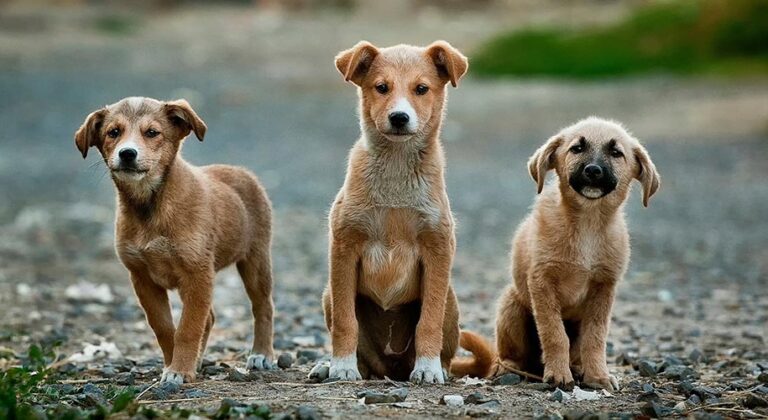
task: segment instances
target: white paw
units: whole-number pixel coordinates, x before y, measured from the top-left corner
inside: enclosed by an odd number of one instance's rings
[[[322,381],[329,378],[329,374],[330,366],[330,362],[324,361],[325,362],[320,362],[313,366],[310,372],[308,377],[315,380]]]
[[[447,378],[446,372],[442,369],[440,358],[436,357],[431,358],[427,357],[418,357],[415,363],[414,369],[410,376],[410,381],[417,383],[434,383],[443,384]]]
[[[252,354],[247,357],[246,368],[248,370],[260,370],[258,371],[267,370],[271,370],[275,369],[275,365],[274,365],[269,358],[262,354]]]
[[[160,383],[169,382],[174,383],[181,386],[184,382],[184,374],[167,369],[165,369],[161,377]]]
[[[350,381],[362,380],[362,378],[358,370],[357,363],[357,358],[355,354],[343,357],[332,357],[330,364],[329,378]]]

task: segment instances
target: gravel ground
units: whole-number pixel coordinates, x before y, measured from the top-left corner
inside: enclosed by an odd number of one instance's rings
[[[215,302],[217,317],[202,382],[184,385],[181,390],[151,388],[139,398],[145,406],[217,409],[225,398],[244,404],[263,402],[275,413],[339,417],[578,417],[587,412],[650,416],[683,415],[756,418],[768,416],[768,220],[764,213],[768,205],[768,80],[675,79],[661,76],[578,84],[544,80],[481,81],[470,78],[451,93],[444,139],[448,162],[447,185],[458,224],[458,249],[452,277],[460,301],[462,325],[491,337],[497,293],[508,281],[508,239],[534,199],[535,187],[524,164],[536,147],[559,128],[591,113],[622,120],[647,146],[663,177],[663,187],[644,210],[636,190],[627,206],[633,249],[632,262],[615,307],[608,351],[610,370],[620,377],[621,392],[567,395],[505,377],[506,385],[455,378],[447,385],[423,387],[385,381],[315,384],[305,378],[310,368],[329,353],[329,340],[321,317],[320,294],[326,279],[326,216],[331,200],[343,180],[346,152],[358,135],[355,91],[337,77],[330,58],[362,37],[382,44],[445,37],[469,51],[481,38],[515,19],[474,13],[455,20],[426,13],[419,26],[394,33],[388,25],[359,17],[274,15],[234,10],[193,9],[168,20],[166,15],[150,16],[133,35],[117,36],[71,26],[81,14],[13,12],[44,23],[36,32],[0,28],[0,223],[0,347],[19,353],[33,342],[62,340],[61,353],[67,357],[84,350],[85,344],[114,343],[120,355],[61,366],[72,392],[64,402],[86,406],[83,397],[110,385],[148,387],[161,371],[160,354],[113,250],[114,192],[95,155],[82,162],[71,137],[89,111],[125,96],[188,97],[211,129],[204,143],[189,141],[183,154],[195,164],[222,162],[244,165],[261,176],[275,205],[274,251],[277,350],[290,367],[263,374],[244,373],[244,353],[251,339],[248,303],[234,270],[219,274]],[[407,387],[405,401],[364,405],[364,390],[385,393]],[[444,395],[465,396],[461,407],[439,404]],[[312,46],[301,39],[313,32]],[[349,30],[338,29],[339,22],[348,22]]]

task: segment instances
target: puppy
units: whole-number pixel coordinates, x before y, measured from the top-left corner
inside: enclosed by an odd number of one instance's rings
[[[96,147],[101,154],[117,189],[116,252],[127,269],[135,292],[164,355],[165,370],[160,381],[181,383],[195,380],[195,369],[199,367],[215,317],[212,305],[215,272],[235,263],[251,301],[254,320],[254,343],[247,364],[248,368],[263,369],[270,367],[273,356],[272,340],[273,318],[271,259],[271,203],[257,178],[245,169],[223,165],[195,167],[184,161],[179,153],[184,138],[192,132],[202,141],[207,127],[185,100],[162,102],[150,98],[130,97],[91,113],[75,135],[76,146],[85,158],[90,147]],[[183,308],[178,328],[174,328],[167,290],[178,289]]]
[[[513,371],[531,372],[543,376],[543,380],[562,388],[572,388],[574,381],[573,370],[588,385],[610,389],[618,389],[617,380],[609,374],[605,357],[606,341],[616,286],[626,271],[630,256],[629,237],[624,218],[623,206],[634,178],[642,184],[642,200],[644,207],[660,185],[659,174],[644,147],[618,123],[591,117],[566,128],[546,142],[529,160],[529,170],[541,194],[529,216],[522,222],[513,239],[511,272],[514,280],[500,299],[496,325],[497,357],[479,336],[462,331],[462,345],[475,353],[475,360],[462,360],[454,365],[454,373],[485,376]],[[557,182],[544,187],[545,174],[553,168],[557,175]]]
[[[362,135],[351,150],[345,182],[334,202],[330,214],[330,279],[323,296],[325,319],[333,342],[329,377],[346,380],[376,377],[442,384],[458,343],[458,313],[456,297],[449,281],[455,247],[454,224],[444,183],[444,156],[439,138],[446,97],[446,84],[456,85],[468,68],[467,58],[446,42],[438,41],[425,48],[403,45],[380,49],[363,41],[336,56],[336,67],[346,80],[358,86]]]

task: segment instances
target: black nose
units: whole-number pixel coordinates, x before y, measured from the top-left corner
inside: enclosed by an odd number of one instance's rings
[[[594,180],[601,179],[603,176],[603,170],[599,165],[593,164],[588,164],[584,169],[584,174],[589,178]]]
[[[394,112],[389,114],[389,120],[391,125],[396,128],[403,128],[409,121],[409,115],[404,112]]]
[[[133,163],[136,159],[138,153],[136,149],[130,148],[125,148],[121,150],[120,150],[118,155],[119,155],[120,160],[125,163]]]

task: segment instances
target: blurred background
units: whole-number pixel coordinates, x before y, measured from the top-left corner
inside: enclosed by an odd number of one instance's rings
[[[562,127],[592,114],[620,120],[645,143],[663,178],[662,187],[647,209],[642,208],[637,186],[626,207],[633,243],[632,263],[616,307],[610,347],[617,351],[651,354],[673,339],[686,352],[695,346],[713,353],[727,341],[728,347],[763,355],[768,319],[768,33],[768,2],[761,0],[652,1],[648,0],[421,0],[158,1],[0,0],[0,307],[0,345],[20,349],[33,340],[64,340],[64,349],[78,350],[84,342],[115,341],[123,353],[135,358],[158,353],[130,289],[127,273],[113,252],[114,191],[96,152],[83,161],[73,144],[73,134],[89,112],[130,95],[188,99],[210,127],[204,143],[188,139],[183,154],[193,164],[224,163],[243,165],[260,175],[275,205],[274,263],[276,287],[278,348],[327,345],[319,298],[327,273],[326,217],[329,205],[343,180],[348,149],[359,136],[355,87],[344,83],[333,64],[335,54],[364,38],[380,47],[398,43],[422,45],[445,38],[471,58],[468,76],[451,93],[442,137],[447,155],[447,186],[458,224],[458,249],[452,277],[461,302],[463,325],[492,334],[495,299],[507,282],[509,238],[535,198],[535,187],[524,164],[539,144]],[[244,349],[250,336],[249,310],[237,276],[229,270],[220,276],[216,303],[220,322],[212,337],[219,351]]]

